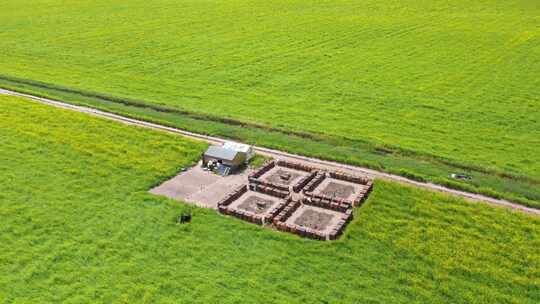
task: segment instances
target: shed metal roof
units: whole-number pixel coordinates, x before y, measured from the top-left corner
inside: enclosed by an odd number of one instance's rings
[[[246,153],[250,152],[251,146],[248,145],[229,141],[230,142],[225,142],[222,147],[226,149],[228,149]]]
[[[230,161],[234,160],[238,152],[233,150],[224,148],[219,146],[210,146],[204,155],[207,156],[226,160]]]

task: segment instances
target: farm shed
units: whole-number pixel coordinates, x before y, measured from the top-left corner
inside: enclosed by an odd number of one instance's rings
[[[236,171],[245,164],[246,160],[246,154],[230,149],[220,146],[210,146],[207,150],[203,155],[203,166],[208,166],[208,162],[214,162],[222,166],[225,171],[223,175],[226,175],[230,172]]]
[[[244,144],[228,141],[230,142],[225,142],[222,147],[226,149],[228,149],[236,151],[240,153],[245,154],[246,161],[250,160],[255,154],[254,150],[253,150],[252,146]]]

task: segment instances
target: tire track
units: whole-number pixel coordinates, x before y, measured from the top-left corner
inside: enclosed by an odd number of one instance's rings
[[[461,197],[471,201],[487,203],[494,206],[503,207],[537,216],[540,216],[540,209],[531,208],[501,199],[497,199],[479,194],[471,193],[452,189],[439,185],[431,183],[420,182],[400,176],[377,171],[371,169],[308,157],[262,147],[254,146],[254,148],[258,153],[275,158],[304,163],[308,163],[322,169],[329,169],[345,171],[352,173],[366,175],[372,178],[377,178],[415,186],[417,187]],[[115,114],[82,106],[73,105],[58,101],[3,89],[0,89],[0,94],[26,98],[48,105],[59,108],[71,110],[128,124],[158,130],[179,134],[193,139],[202,140],[212,144],[221,144],[228,140],[225,139],[199,134],[179,129],[139,120],[130,118]]]

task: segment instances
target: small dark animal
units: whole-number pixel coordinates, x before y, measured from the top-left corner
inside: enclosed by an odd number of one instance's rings
[[[191,214],[183,214],[178,218],[178,222],[181,224],[187,223],[191,222],[191,218],[192,218]]]

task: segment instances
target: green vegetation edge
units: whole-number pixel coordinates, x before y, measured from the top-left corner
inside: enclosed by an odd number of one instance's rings
[[[540,218],[510,210],[466,202],[462,199],[409,186],[379,180],[367,201],[355,211],[355,217],[339,240],[331,242],[320,242],[277,231],[218,214],[215,210],[195,207],[148,193],[149,188],[196,161],[207,144],[171,134],[131,126],[41,104],[23,98],[0,95],[0,122],[1,154],[0,195],[2,222],[0,231],[0,303],[179,303],[256,303],[262,299],[267,303],[539,303],[540,299],[537,270],[540,262]],[[193,220],[187,225],[176,224],[178,215],[188,210],[193,210]]]
[[[29,80],[0,75],[0,87],[23,93],[59,100],[67,103],[86,106],[133,118],[148,121],[207,135],[216,136],[274,149],[278,149],[292,153],[366,167],[385,172],[399,175],[415,180],[443,185],[453,189],[461,190],[509,200],[529,207],[540,208],[540,182],[528,176],[519,176],[454,162],[429,155],[425,155],[393,147],[380,146],[367,142],[351,141],[338,138],[329,138],[313,134],[293,133],[278,129],[200,115],[193,113],[176,111],[165,107],[150,105],[142,101],[134,101],[98,93],[90,92]],[[450,173],[465,173],[473,177],[471,181],[461,181],[450,179]]]

